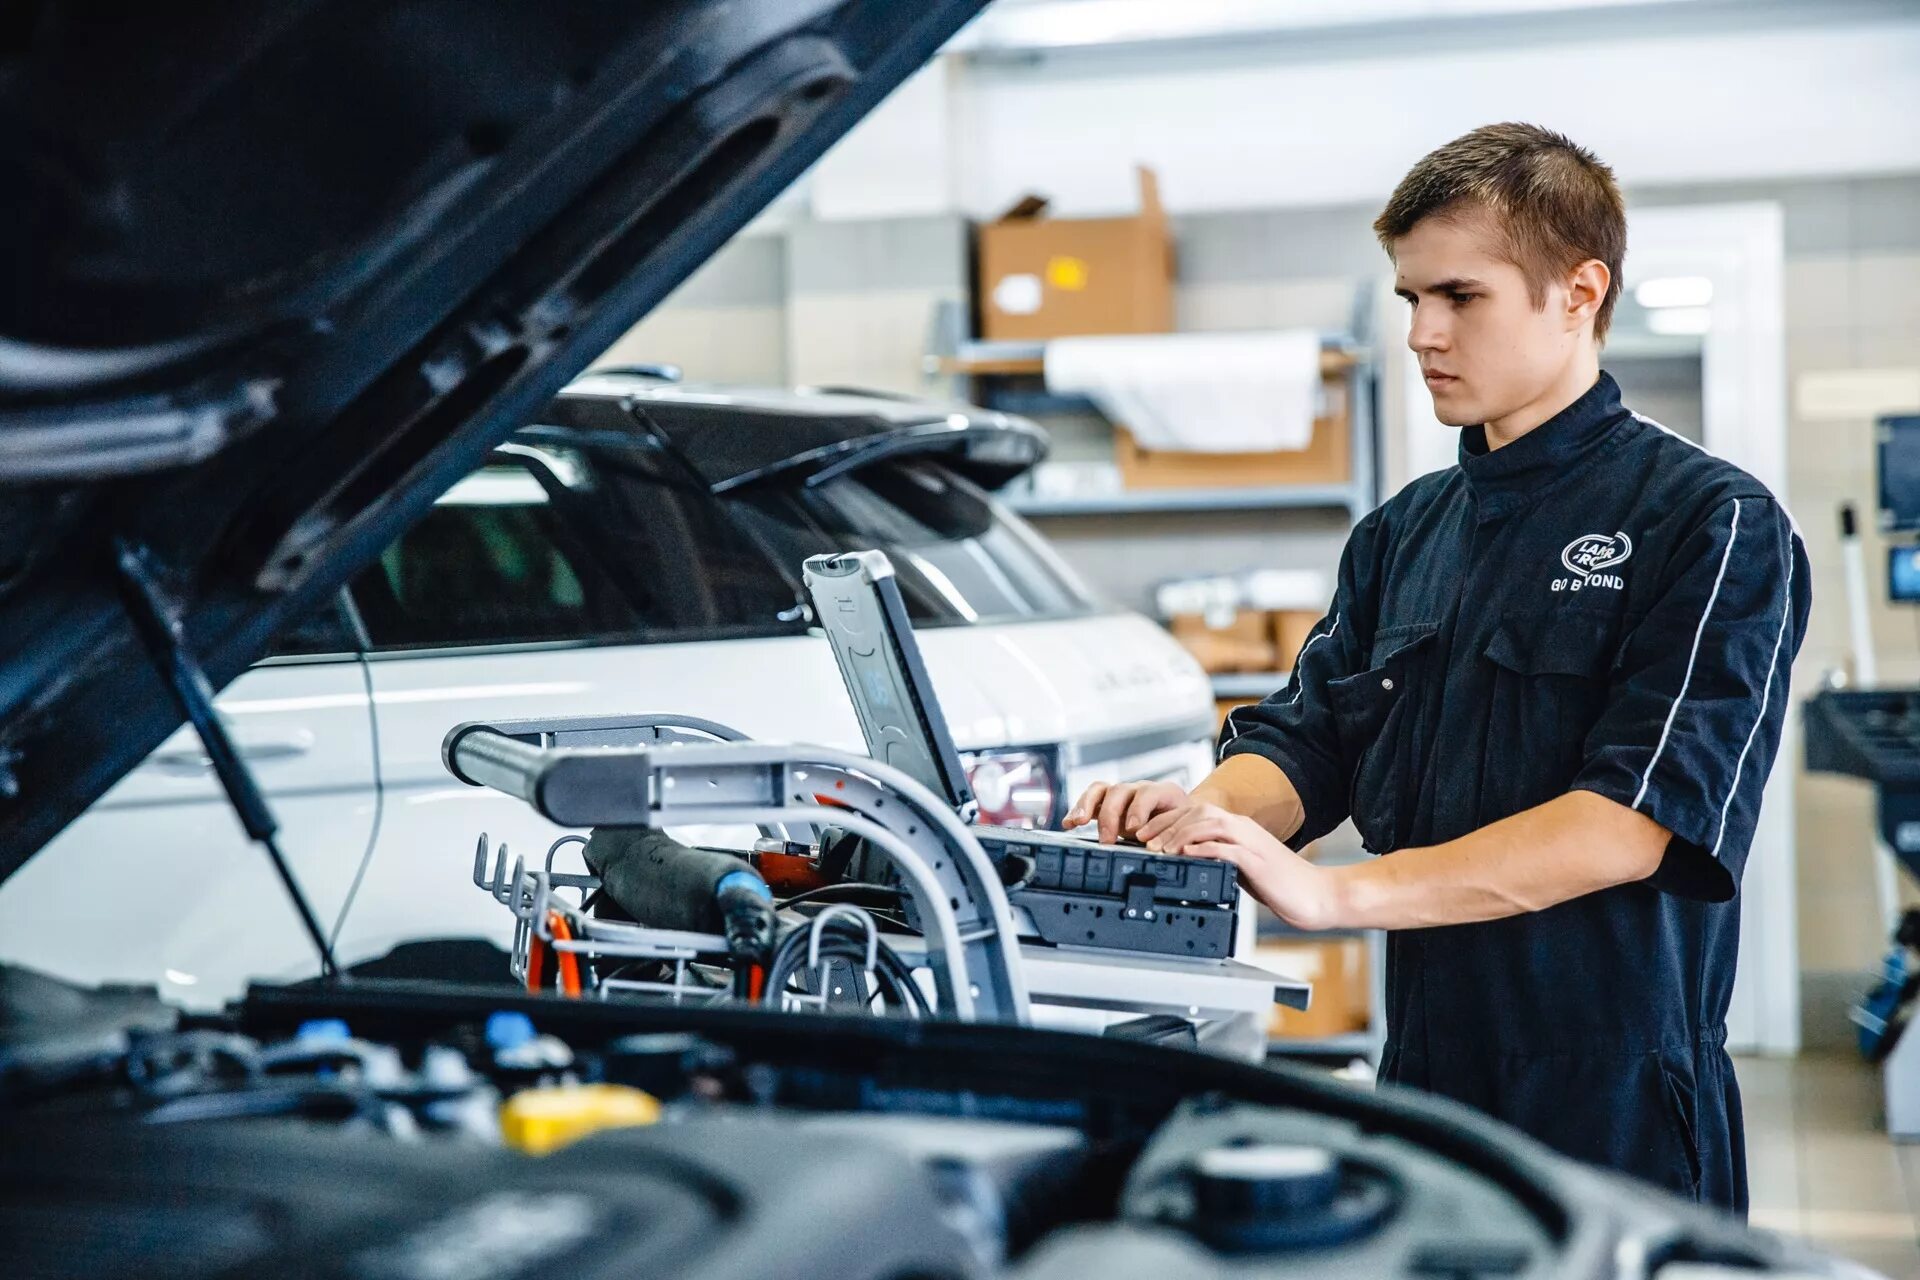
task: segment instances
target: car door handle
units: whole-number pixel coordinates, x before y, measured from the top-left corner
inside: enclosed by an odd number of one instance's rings
[[[236,739],[235,746],[240,757],[249,763],[262,763],[299,757],[310,753],[315,741],[312,731],[300,730],[293,733],[260,737],[241,737]],[[201,745],[197,744],[190,747],[156,752],[147,759],[147,764],[166,771],[180,773],[201,773],[210,771],[214,764]]]

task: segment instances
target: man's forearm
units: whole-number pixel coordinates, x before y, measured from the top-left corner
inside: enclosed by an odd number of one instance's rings
[[[1330,898],[1329,927],[1402,929],[1488,921],[1539,910],[1612,886],[1644,879],[1657,869],[1671,836],[1653,820],[1602,796],[1577,791],[1444,844],[1401,851],[1363,863],[1323,869]]]
[[[1299,830],[1305,819],[1304,808],[1296,789],[1284,771],[1270,761],[1254,754],[1240,754],[1226,759],[1189,793],[1195,803],[1209,804],[1252,819],[1280,840],[1288,840]]]

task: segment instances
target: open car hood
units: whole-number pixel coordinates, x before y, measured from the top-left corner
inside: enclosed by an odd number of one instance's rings
[[[262,655],[274,633],[336,588],[707,258],[949,37],[986,0],[411,0],[103,6],[28,0],[0,21],[0,487],[0,878],[4,878],[184,720],[178,687],[198,670],[217,689]]]

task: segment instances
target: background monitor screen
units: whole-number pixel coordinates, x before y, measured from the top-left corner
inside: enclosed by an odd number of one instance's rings
[[[1880,419],[1878,435],[1878,462],[1880,489],[1881,526],[1884,530],[1920,530],[1920,416],[1890,416]]]
[[[1889,549],[1889,599],[1895,602],[1920,603],[1920,546],[1900,546]]]

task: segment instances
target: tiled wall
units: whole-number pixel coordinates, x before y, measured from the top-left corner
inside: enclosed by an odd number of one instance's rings
[[[694,377],[752,381],[847,382],[908,391],[929,389],[923,358],[935,304],[966,299],[967,229],[957,218],[927,217],[879,222],[800,224],[783,235],[736,242],[609,355],[679,360]],[[1785,211],[1788,389],[1806,371],[1920,365],[1920,174],[1867,179],[1646,189],[1629,192],[1631,206],[1776,200]],[[1193,331],[1299,326],[1341,330],[1350,322],[1357,283],[1384,275],[1386,262],[1369,229],[1372,205],[1206,215],[1177,219],[1180,327]],[[1340,519],[1322,512],[1048,520],[1044,530],[1095,584],[1119,602],[1143,606],[1153,581],[1201,567],[1333,567],[1344,535]],[[1870,802],[1864,786],[1803,776],[1798,783],[1801,944],[1811,1041],[1843,1032],[1844,993],[1881,950],[1868,854]],[[1874,491],[1869,422],[1813,423],[1791,421],[1789,498],[1810,546],[1817,596],[1814,624],[1795,675],[1798,690],[1812,690],[1825,670],[1845,661],[1846,641],[1834,507],[1848,498],[1870,512]],[[1621,374],[1642,409],[1682,430],[1698,415],[1698,385],[1685,373],[1622,361]],[[1920,611],[1876,603],[1874,623],[1885,678],[1920,681]],[[1063,456],[1095,456],[1107,446],[1098,424],[1062,422],[1057,445]],[[1884,543],[1869,537],[1869,565],[1883,564]]]
[[[601,366],[635,363],[672,363],[682,366],[690,380],[783,385],[789,381],[786,272],[787,244],[783,236],[738,236],[683,284],[661,307],[621,338],[595,364]]]
[[[794,227],[788,237],[788,346],[793,380],[820,385],[856,385],[903,392],[924,392],[930,385],[925,363],[935,311],[941,304],[964,305],[968,295],[969,230],[957,216],[931,216],[891,220],[806,223]]]

